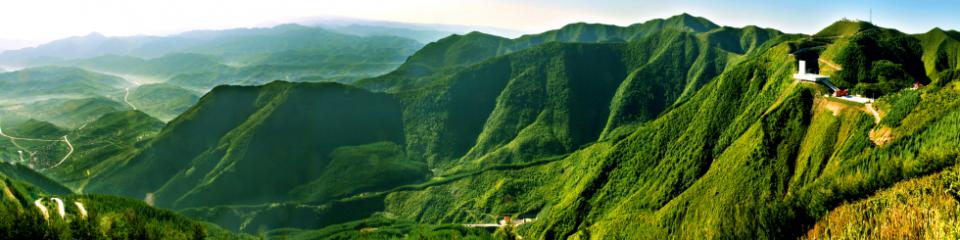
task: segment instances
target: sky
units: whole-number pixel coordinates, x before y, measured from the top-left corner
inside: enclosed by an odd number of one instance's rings
[[[110,36],[149,35],[167,35],[190,30],[247,27],[263,27],[309,17],[339,17],[421,23],[433,23],[497,27],[532,33],[558,28],[573,22],[586,22],[624,25],[685,13],[705,17],[720,25],[735,26],[755,25],[775,28],[790,33],[813,33],[841,18],[869,20],[871,9],[875,24],[911,33],[925,32],[934,27],[960,30],[960,2],[925,0],[896,1],[886,0],[827,1],[821,0],[788,1],[728,0],[463,0],[228,0],[0,0],[0,49],[36,44],[71,36],[78,36],[96,32]]]

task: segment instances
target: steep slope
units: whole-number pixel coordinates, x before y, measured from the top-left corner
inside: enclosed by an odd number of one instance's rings
[[[934,28],[926,33],[915,35],[916,38],[920,39],[920,44],[923,50],[923,60],[926,72],[931,79],[938,79],[941,72],[951,70],[960,69],[960,42],[960,32],[952,31],[945,31],[938,28]]]
[[[109,169],[116,168],[127,158],[139,148],[143,146],[158,133],[164,125],[161,121],[139,111],[119,111],[112,113],[106,114],[96,120],[70,132],[68,136],[77,152],[61,164],[54,168],[44,170],[43,173],[56,179],[68,186],[81,191],[89,179]]]
[[[530,161],[539,157],[568,153],[587,143],[612,135],[619,128],[654,118],[685,95],[694,92],[706,82],[722,71],[728,61],[738,55],[711,47],[690,32],[667,29],[630,43],[572,44],[549,44],[495,58],[442,77],[425,87],[398,92],[405,103],[405,122],[428,123],[407,125],[408,152],[421,156],[433,165],[442,166],[463,161],[485,164]],[[472,106],[468,110],[460,106]]]
[[[664,29],[672,29],[697,33],[706,32],[720,27],[720,26],[704,18],[693,16],[685,13],[680,15],[675,16],[665,19],[656,19],[624,27],[600,24],[577,23],[568,25],[556,30],[553,30],[538,34],[522,36],[515,40],[516,48],[522,49],[549,42],[618,42],[638,40]]]
[[[881,28],[866,22],[843,20],[833,24],[814,36],[810,41],[827,41],[828,46],[821,46],[822,50],[807,59],[809,61],[827,62],[832,69],[824,72],[830,73],[832,83],[838,87],[844,89],[849,88],[852,93],[875,97],[892,93],[911,86],[915,81],[927,85],[930,81],[923,60],[923,47],[920,40],[916,38],[893,29]]]
[[[804,235],[804,239],[847,238],[900,239],[951,239],[960,238],[960,234],[956,228],[959,217],[956,211],[960,204],[957,193],[960,186],[960,179],[955,166],[947,170],[920,178],[903,181],[862,200],[846,203],[834,209],[820,220]]]
[[[421,87],[421,85],[446,76],[451,73],[451,69],[476,64],[484,60],[501,55],[526,49],[550,42],[579,42],[588,43],[611,42],[620,42],[638,40],[665,29],[670,29],[688,32],[701,33],[720,27],[705,19],[683,14],[665,19],[657,19],[625,27],[614,26],[610,25],[581,23],[571,24],[559,29],[538,34],[522,36],[516,39],[510,39],[477,32],[473,32],[465,35],[454,35],[426,45],[391,73],[378,77],[360,81],[357,85],[376,90],[400,90]]]
[[[23,166],[0,163],[0,190],[2,194],[0,204],[0,237],[11,239],[27,238],[38,239],[117,239],[121,238],[154,239],[251,239],[251,236],[230,233],[218,227],[189,219],[170,211],[153,208],[139,201],[117,197],[92,195],[77,195],[37,173]],[[41,178],[46,180],[39,182],[35,180]]]
[[[408,64],[422,64],[431,70],[414,84],[372,95],[390,99],[391,104],[367,103],[364,96],[341,96],[351,104],[327,105],[314,98],[342,97],[334,92],[297,93],[307,86],[335,86],[274,83],[259,87],[220,87],[204,97],[196,106],[170,123],[152,142],[116,168],[95,177],[84,190],[138,197],[153,193],[159,205],[180,208],[185,213],[244,231],[285,227],[314,228],[360,219],[378,211],[396,212],[404,218],[431,222],[491,220],[480,214],[464,215],[457,199],[450,202],[451,183],[474,194],[470,181],[497,181],[488,174],[505,170],[505,178],[516,179],[530,168],[544,167],[554,171],[568,155],[597,141],[618,141],[681,103],[688,101],[729,65],[750,57],[780,35],[777,31],[726,29],[708,37],[684,28],[667,27],[628,42],[580,43],[553,42],[502,54],[490,53],[488,60],[466,59],[480,56],[450,52],[449,59],[427,59],[438,48],[421,50],[423,59],[412,57]],[[305,130],[323,122],[282,109],[305,104],[316,113],[352,107],[362,112],[376,105],[379,112],[398,115],[382,117],[389,126],[358,127],[389,131],[389,137],[376,137],[350,143],[335,143],[369,135],[350,126],[351,133],[314,135]],[[520,201],[495,208],[508,215],[518,208],[533,214],[555,198],[528,194],[523,201],[539,198],[536,207]],[[545,185],[553,177],[539,177],[531,181],[510,181],[490,194]],[[466,44],[461,47],[488,52],[486,45],[499,44],[502,38],[476,33],[467,35],[488,40],[477,45]],[[325,125],[368,122],[366,115],[345,115]],[[487,204],[507,203],[493,196],[486,196]],[[426,182],[428,165],[437,176]],[[323,139],[333,145],[306,145]],[[417,192],[404,198],[400,192]],[[739,44],[719,47],[719,42]],[[298,136],[304,138],[288,139],[279,136]],[[438,207],[417,205],[431,202]],[[422,183],[417,185],[392,188],[411,183]]]
[[[376,146],[386,146],[403,143],[399,106],[391,97],[337,84],[296,84],[276,82],[260,87],[219,87],[202,99],[198,105],[169,124],[149,146],[118,168],[94,178],[87,187],[88,191],[120,194],[137,197],[155,191],[158,205],[180,207],[259,203],[267,201],[291,200],[291,190],[303,201],[313,201],[336,196],[339,183],[359,190],[379,189],[423,178],[427,174],[424,166],[409,162],[401,151],[380,152],[360,145],[389,141]],[[374,182],[367,186],[337,179],[346,168],[373,174],[391,174],[397,177],[394,182]],[[345,161],[369,161],[371,168],[355,168],[343,165]],[[333,180],[328,182],[324,181],[309,183],[316,180]]]
[[[947,87],[924,90],[922,100],[909,110],[892,143],[882,146],[873,145],[867,136],[874,126],[872,117],[855,105],[838,110],[823,103],[820,90],[810,85],[796,83],[789,77],[795,70],[795,58],[789,57],[795,42],[782,39],[731,67],[685,102],[620,138],[612,138],[589,145],[560,160],[548,160],[534,165],[496,168],[425,188],[399,189],[387,195],[385,212],[424,222],[475,222],[492,221],[490,215],[537,216],[532,226],[518,229],[523,236],[537,238],[685,238],[780,238],[797,236],[806,230],[794,226],[807,226],[846,199],[861,197],[899,180],[927,173],[956,163],[958,152],[954,147],[960,133],[954,125],[956,83],[947,83]]]
[[[35,171],[27,166],[14,163],[4,162],[0,164],[0,177],[7,179],[12,179],[35,187],[45,193],[53,194],[66,195],[74,193],[70,189],[51,179]]]
[[[637,38],[617,41],[613,30],[588,31],[591,25],[572,25],[570,31],[585,33],[581,39],[558,31],[549,42],[523,49],[509,49],[512,40],[478,33],[444,39],[422,50],[395,72],[362,82],[387,93],[372,93],[342,85],[274,83],[257,87],[219,87],[174,121],[150,142],[114,168],[92,179],[86,190],[139,197],[153,192],[159,205],[181,209],[184,213],[247,232],[284,228],[325,228],[343,235],[304,232],[304,236],[357,236],[365,224],[382,218],[423,223],[491,223],[505,216],[534,219],[513,232],[528,238],[771,239],[799,237],[845,201],[866,197],[894,183],[956,165],[960,151],[959,73],[943,70],[933,86],[915,90],[903,88],[914,81],[927,83],[922,39],[862,22],[840,21],[814,36],[788,35],[761,28],[663,28]],[[798,60],[806,60],[849,87],[885,95],[875,104],[883,112],[875,117],[867,106],[831,97],[821,85],[793,80]],[[886,128],[890,139],[880,144],[871,137]],[[578,39],[595,43],[570,43]]]

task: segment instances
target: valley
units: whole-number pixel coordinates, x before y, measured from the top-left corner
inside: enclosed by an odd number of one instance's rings
[[[810,35],[754,26],[730,27],[685,13],[624,26],[582,23],[513,38],[474,32],[416,40],[424,32],[395,30],[382,35],[353,35],[324,28],[291,24],[260,28],[189,32],[167,37],[109,37],[93,34],[0,54],[0,63],[29,66],[0,74],[0,178],[4,193],[0,208],[0,237],[220,239],[607,239],[960,238],[957,227],[960,145],[960,32],[937,29],[913,35],[865,21],[841,19]]]

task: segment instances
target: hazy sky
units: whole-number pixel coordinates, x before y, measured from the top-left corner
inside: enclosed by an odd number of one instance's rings
[[[793,1],[723,0],[607,0],[525,0],[519,1],[493,0],[238,0],[0,0],[0,44],[48,41],[70,36],[83,35],[96,31],[110,36],[143,34],[160,35],[196,29],[218,29],[240,27],[264,26],[297,18],[320,16],[337,16],[381,20],[492,26],[534,32],[557,28],[567,23],[580,21],[608,23],[622,25],[675,15],[684,12],[705,17],[721,25],[741,26],[750,24],[775,28],[788,32],[813,33],[841,17],[867,19],[872,7],[874,22],[881,26],[892,27],[908,32],[924,32],[936,26],[949,29],[960,29],[960,4],[955,1],[914,0],[906,1],[832,1],[815,0]]]

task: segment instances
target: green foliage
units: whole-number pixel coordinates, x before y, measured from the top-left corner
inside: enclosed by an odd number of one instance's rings
[[[866,96],[878,96],[892,93],[904,88],[910,87],[914,82],[929,83],[922,59],[923,51],[920,41],[913,37],[895,30],[878,28],[869,28],[847,37],[848,42],[839,52],[833,60],[844,67],[834,75],[831,81],[840,88],[853,88],[854,92],[858,92]]]
[[[917,80],[927,84],[926,46],[921,39],[861,22],[842,21],[809,38],[757,28],[720,28],[687,15],[622,28],[604,25],[574,24],[556,31],[511,40],[479,33],[448,37],[425,47],[394,72],[360,82],[366,87],[388,91],[373,93],[344,85],[273,83],[258,87],[219,86],[167,126],[146,145],[132,148],[110,168],[95,176],[85,190],[139,197],[148,192],[156,193],[158,205],[180,209],[184,214],[213,222],[230,229],[272,237],[313,238],[492,238],[516,234],[532,239],[589,238],[779,239],[796,237],[847,200],[866,197],[897,182],[956,165],[960,151],[960,85],[951,71],[938,71],[939,84],[917,91],[900,90]],[[893,140],[879,146],[871,140],[871,131],[879,129],[872,115],[861,106],[822,96],[822,89],[792,79],[797,60],[821,56],[844,67],[834,73],[839,85],[867,93],[886,94],[877,104],[885,114],[881,126],[892,128]],[[536,219],[531,223],[490,235],[458,225],[434,225],[441,223],[492,223],[504,216]],[[811,52],[789,55],[806,47]]]
[[[423,180],[429,173],[424,163],[406,159],[402,147],[392,142],[380,142],[365,145],[341,147],[333,150],[330,154],[330,161],[323,174],[311,182],[293,189],[292,194],[299,195],[301,200],[308,202],[320,202],[335,198],[345,197],[362,192],[388,190],[387,187],[418,182]]]
[[[65,96],[84,97],[105,96],[121,91],[116,87],[127,84],[121,79],[116,77],[90,72],[77,68],[55,67],[42,67],[40,68],[31,68],[13,72],[0,73],[0,92],[4,97],[6,101],[21,100],[41,100],[52,97]]]
[[[139,86],[130,93],[129,97],[129,101],[140,110],[148,113],[152,116],[164,121],[169,121],[195,104],[199,99],[198,93],[174,85],[160,83],[162,84],[152,84]]]
[[[89,123],[69,133],[69,137],[76,150],[68,159],[55,168],[45,170],[44,173],[75,189],[82,189],[89,179],[109,169],[115,168],[123,165],[125,159],[130,157],[132,153],[142,147],[158,133],[163,126],[162,122],[142,112],[136,111],[124,111],[106,114],[95,121]]]
[[[568,25],[560,29],[532,35],[526,35],[516,39],[508,39],[483,33],[475,32],[464,35],[454,35],[426,45],[414,54],[394,71],[382,76],[358,81],[356,85],[375,90],[407,90],[433,84],[432,80],[441,79],[463,67],[477,64],[492,58],[553,42],[594,43],[614,43],[628,41],[636,41],[658,33],[664,30],[697,33],[706,32],[720,27],[708,20],[686,14],[664,19],[656,19],[626,27],[598,24],[577,23]]]
[[[919,91],[906,90],[898,92],[895,94],[885,96],[878,101],[878,106],[882,106],[886,113],[884,117],[880,123],[887,126],[896,127],[900,126],[901,122],[906,116],[912,112],[912,111],[921,100],[921,92]]]
[[[495,239],[485,230],[469,228],[455,224],[443,224],[437,225],[421,224],[411,221],[379,216],[371,218],[335,225],[316,230],[300,231],[273,231],[268,234],[272,238],[303,239],[438,239]]]
[[[68,98],[57,98],[33,102],[25,104],[16,109],[11,109],[9,112],[13,115],[27,116],[30,118],[49,122],[65,128],[78,128],[84,124],[95,120],[105,114],[125,110],[130,107],[118,101],[103,97],[93,97],[76,99]]]
[[[0,176],[0,190],[3,194],[0,201],[0,237],[11,239],[29,238],[34,239],[208,239],[227,239],[250,238],[248,236],[225,233],[217,227],[204,225],[169,211],[152,208],[139,201],[117,197],[93,195],[71,195],[67,192],[63,193],[50,192],[19,181],[24,175],[18,175],[8,178],[10,171],[4,171]],[[52,197],[62,198],[66,216],[62,217],[56,212],[56,204],[44,204],[51,215],[46,219],[34,205],[34,200],[42,197],[48,200]],[[83,215],[75,203],[82,203],[87,214]],[[218,232],[217,236],[209,236],[207,231]]]
[[[23,183],[28,184],[45,193],[56,194],[69,194],[74,193],[70,189],[51,179],[42,174],[35,171],[27,166],[20,164],[5,162],[0,164],[0,176],[18,181]]]
[[[940,72],[954,70],[960,68],[960,33],[953,31],[945,31],[939,28],[935,28],[925,33],[914,36],[919,39],[920,43],[923,48],[923,60],[926,71],[930,78],[935,80],[940,77]]]
[[[402,143],[402,130],[399,105],[389,96],[337,84],[297,84],[277,82],[258,87],[221,87],[206,96],[193,108],[173,121],[144,149],[126,160],[124,165],[110,170],[92,179],[87,190],[140,197],[149,192],[156,192],[157,205],[177,208],[234,204],[252,204],[270,201],[318,201],[360,190],[382,189],[423,178],[426,172],[423,166],[407,161],[402,152],[390,151],[385,153],[372,150],[368,147],[345,148],[335,151],[338,147],[355,146],[384,141]],[[337,179],[344,176],[365,176],[364,175],[398,174],[396,179],[371,180],[370,185],[356,184],[350,192],[342,186],[355,183]],[[345,165],[345,161],[366,161],[370,168]],[[336,172],[350,169],[358,172]]]

